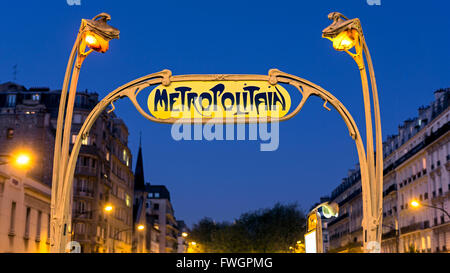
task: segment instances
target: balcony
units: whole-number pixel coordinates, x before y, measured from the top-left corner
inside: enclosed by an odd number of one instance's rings
[[[112,189],[112,183],[109,179],[104,176],[102,176],[101,181],[105,186],[107,186]]]
[[[94,196],[94,191],[90,189],[80,188],[76,188],[74,192],[74,196],[81,197],[89,197],[93,198]]]
[[[93,215],[92,211],[83,211],[77,210],[73,212],[72,216],[73,218],[84,219],[92,219],[92,215]]]
[[[401,230],[401,234],[404,234],[416,231],[417,230],[419,230],[429,228],[429,222],[427,221],[423,222],[414,223],[405,227],[402,227]]]
[[[77,166],[75,170],[75,175],[79,175],[90,176],[97,177],[97,170],[98,169],[85,166]]]
[[[345,219],[350,215],[347,213],[345,213],[339,216],[335,219],[329,222],[327,225],[329,227],[339,222],[344,219]]]
[[[382,234],[382,240],[384,240],[396,237],[397,235],[397,231],[393,229],[389,231],[389,232]]]
[[[383,192],[383,197],[384,197],[388,195],[393,192],[396,192],[397,190],[397,186],[398,185],[394,184],[390,186]]]
[[[384,174],[385,175],[389,173],[404,162],[429,145],[448,132],[450,127],[450,122],[447,122],[447,123],[438,129],[437,131],[433,132],[428,136],[426,136],[423,142],[421,142],[410,150],[404,155],[398,159],[393,163],[386,167],[383,172]],[[450,169],[450,164],[448,164],[449,166],[448,168]],[[449,162],[448,158],[446,162]],[[425,173],[423,174],[426,174],[426,170]]]
[[[350,201],[360,195],[361,195],[362,189],[363,188],[360,188],[358,189],[353,192],[347,197],[345,199],[338,203],[339,206],[341,206],[346,203]]]

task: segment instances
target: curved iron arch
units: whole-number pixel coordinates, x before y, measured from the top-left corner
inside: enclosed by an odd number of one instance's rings
[[[63,185],[63,192],[69,190],[72,186],[76,163],[80,150],[82,142],[88,135],[90,130],[101,113],[106,110],[109,105],[112,105],[112,109],[107,112],[114,111],[114,103],[117,99],[128,97],[140,114],[151,121],[161,123],[171,124],[178,120],[172,118],[164,120],[158,119],[150,115],[141,108],[137,101],[137,96],[143,89],[153,85],[159,84],[168,85],[172,82],[197,80],[202,81],[225,80],[266,80],[271,84],[283,83],[296,87],[303,96],[299,104],[292,112],[285,116],[280,118],[268,118],[268,122],[271,121],[276,122],[289,120],[299,113],[310,96],[317,96],[324,100],[323,107],[330,111],[331,109],[327,107],[327,102],[334,107],[343,119],[356,146],[360,164],[362,191],[367,192],[371,191],[369,176],[367,168],[367,160],[364,146],[357,126],[352,116],[342,103],[332,94],[321,87],[311,82],[296,76],[285,73],[275,69],[271,69],[267,75],[180,75],[172,76],[171,70],[165,70],[144,76],[121,86],[110,93],[97,104],[90,113],[83,124],[73,146],[63,181],[67,181]],[[377,221],[378,215],[376,211],[370,211],[371,194],[363,195],[363,208],[365,217],[362,223],[365,230],[368,226],[369,221]],[[258,118],[240,118],[233,121],[237,123],[249,123],[256,122]],[[62,213],[66,221],[70,220],[70,211],[64,211]],[[202,123],[211,122],[211,119],[205,118],[200,121],[196,121]],[[62,202],[71,202],[64,195]],[[68,210],[69,206],[60,206],[58,209],[66,208]],[[217,119],[213,122],[223,122],[223,119]],[[191,124],[193,120],[189,119],[184,121]]]

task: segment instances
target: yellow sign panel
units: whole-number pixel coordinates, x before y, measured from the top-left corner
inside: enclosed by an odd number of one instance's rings
[[[182,118],[193,119],[208,118],[254,118],[275,117],[279,118],[285,116],[289,111],[291,104],[291,100],[289,94],[285,88],[277,84],[273,85],[265,81],[251,81],[238,80],[234,81],[188,81],[172,82],[169,86],[160,85],[154,88],[149,95],[147,104],[150,112],[157,119]]]
[[[309,232],[317,228],[317,217],[316,213],[311,213],[313,214],[310,214],[307,220],[307,231]]]

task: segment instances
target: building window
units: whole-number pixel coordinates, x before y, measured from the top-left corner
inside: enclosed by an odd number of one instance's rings
[[[81,115],[79,114],[75,114],[73,117],[73,123],[76,124],[80,124],[81,122]]]
[[[47,219],[47,242],[45,243],[49,244],[50,242],[50,237],[51,221],[51,215],[49,212]]]
[[[27,239],[29,238],[30,219],[31,212],[31,208],[29,207],[27,207],[26,210],[25,227],[24,238]]]
[[[125,197],[126,205],[127,207],[131,207],[131,199],[130,195],[126,194],[125,193]]]
[[[127,152],[124,148],[123,153],[123,158],[122,158],[125,163],[127,156]]]
[[[36,236],[36,241],[38,242],[40,241],[41,225],[42,212],[40,211],[38,211],[37,219]]]
[[[33,94],[32,96],[32,100],[35,101],[39,101],[40,99],[40,94],[36,93],[38,94]]]
[[[157,204],[154,204],[153,208],[155,209],[153,210],[159,210],[159,204],[155,203]]]
[[[14,136],[14,129],[10,128],[8,128],[7,131],[6,135],[7,139],[12,139]]]
[[[161,197],[160,196],[160,194],[158,193],[154,193],[154,197],[157,198]]]
[[[8,95],[7,98],[7,107],[15,107],[16,103],[16,95],[14,94],[10,95]]]
[[[10,221],[9,233],[10,235],[14,235],[15,231],[15,225],[16,209],[16,202],[12,202],[11,208]]]
[[[77,223],[77,229],[76,229],[78,233],[84,234],[86,231],[86,225],[83,223]]]
[[[82,139],[82,145],[88,145],[89,143],[89,138],[91,137],[88,136]]]
[[[84,166],[88,167],[89,165],[89,158],[87,157],[83,157],[83,166]]]

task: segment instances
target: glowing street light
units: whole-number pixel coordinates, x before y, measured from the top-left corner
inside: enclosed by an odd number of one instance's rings
[[[412,200],[411,202],[411,206],[415,208],[416,208],[420,207],[420,203],[416,200]]]
[[[329,39],[333,42],[333,46],[336,50],[341,51],[343,51],[352,49],[355,45],[357,41],[358,37],[358,33],[356,30],[352,29],[351,30],[347,30],[340,33],[335,37],[333,38],[326,37]]]
[[[67,227],[70,226],[71,219],[71,191],[73,180],[73,175],[69,175],[75,167],[75,163],[69,163],[69,155],[73,110],[75,102],[76,92],[78,80],[82,64],[87,56],[94,51],[105,53],[109,48],[109,42],[110,40],[119,38],[119,30],[107,24],[111,17],[108,13],[101,13],[91,20],[87,19],[82,19],[81,25],[70,55],[65,74],[60,100],[56,129],[52,183],[51,206],[51,232],[50,236],[51,252],[64,252],[66,243],[68,238]],[[77,139],[86,137],[78,134]],[[88,52],[85,48],[89,48]]]
[[[113,206],[111,205],[107,205],[104,207],[104,211],[107,212],[111,212],[113,210]]]
[[[422,203],[417,200],[413,199],[410,203],[410,205],[414,208],[420,208],[421,206],[435,209],[439,210],[443,212],[450,218],[450,214],[443,208],[431,205],[425,204]]]
[[[31,160],[30,156],[27,154],[22,154],[18,155],[15,161],[16,164],[20,166],[24,166],[29,164]]]
[[[130,231],[130,230],[134,232],[133,228],[127,228],[120,230],[114,234],[113,239],[113,244],[112,248],[114,253],[115,253],[115,242],[118,238],[118,235],[123,232]],[[140,224],[135,228],[140,232],[141,232],[145,230],[145,225],[141,224]]]
[[[82,36],[82,43],[84,42],[86,46],[93,50],[98,52],[105,53],[109,48],[109,41],[113,39],[119,39],[119,30],[107,24],[107,23],[111,18],[109,14],[103,13],[93,18],[92,20],[84,19],[86,29]]]
[[[188,233],[186,232],[182,232],[181,236],[182,234],[182,238],[183,236],[184,238],[188,237]]]
[[[7,159],[6,161],[2,161],[1,160],[0,165],[5,165],[11,163],[15,166],[21,168],[26,168],[31,166],[31,160],[32,158],[30,153],[20,151],[22,152],[16,152],[12,154],[0,154],[0,157],[3,157]]]
[[[361,174],[368,174],[368,176],[362,175],[363,200],[371,200],[363,204],[363,239],[365,252],[372,252],[369,242],[375,242],[379,245],[381,244],[382,224],[383,163],[382,140],[380,112],[377,88],[373,66],[368,47],[364,36],[359,18],[349,19],[340,13],[336,12],[332,12],[327,17],[334,22],[322,31],[322,37],[332,41],[334,49],[348,53],[355,61],[359,69],[361,78],[363,93],[365,114],[366,132],[366,150],[367,164],[360,164]],[[365,62],[366,61],[370,76],[375,125],[376,145],[377,152],[375,157],[374,148],[371,100]],[[348,51],[355,47],[355,53]]]

